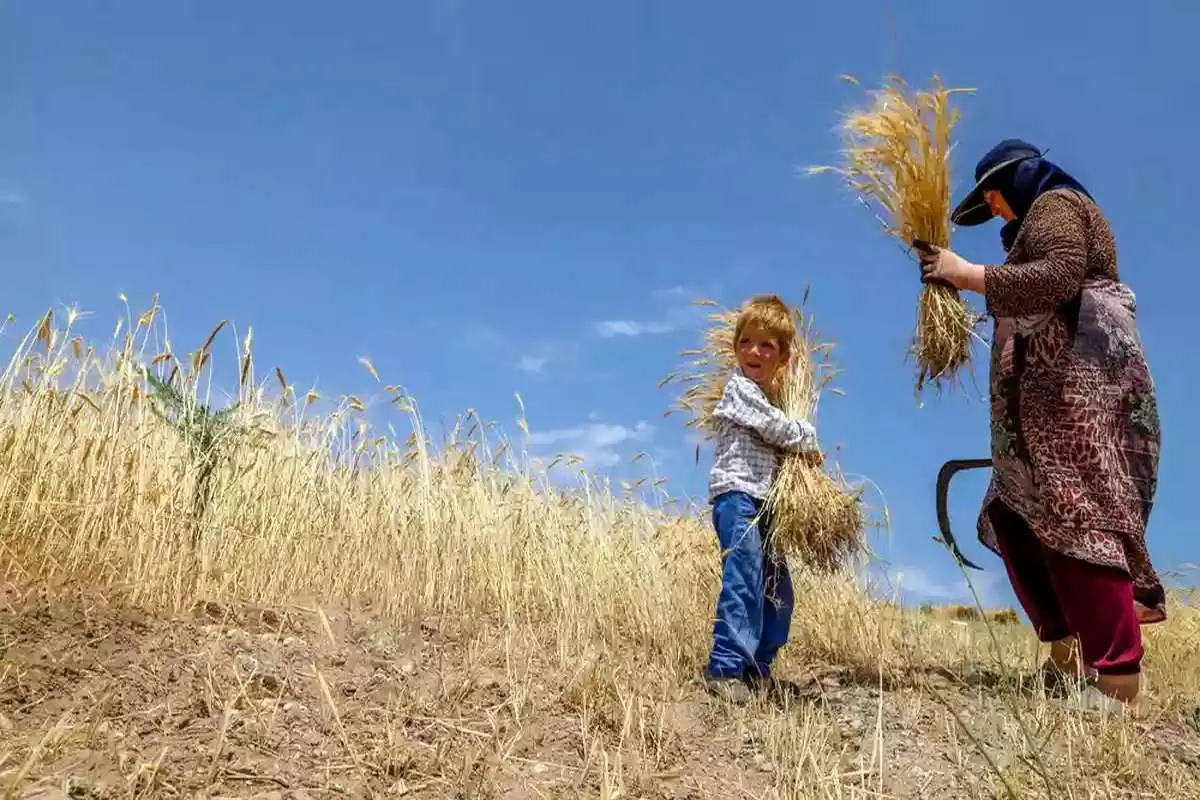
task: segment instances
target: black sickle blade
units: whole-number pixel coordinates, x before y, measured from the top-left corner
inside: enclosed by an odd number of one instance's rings
[[[948,514],[948,492],[950,481],[957,472],[964,470],[991,467],[993,462],[989,459],[959,459],[947,461],[939,470],[936,482],[936,508],[941,537],[941,543],[945,545],[960,564],[969,568],[982,571],[982,568],[973,563],[962,554],[951,531]]]

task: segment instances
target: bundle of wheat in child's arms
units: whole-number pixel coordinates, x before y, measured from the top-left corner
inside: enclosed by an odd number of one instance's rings
[[[834,570],[865,548],[862,491],[797,454],[785,454],[765,504],[772,517],[773,537],[778,551],[795,557],[811,568]],[[828,387],[837,371],[830,358],[833,343],[821,341],[815,330],[813,318],[801,308],[794,309],[798,335],[794,347],[795,355],[781,372],[775,402],[787,416],[815,424],[819,400],[823,392],[840,393]]]
[[[837,568],[848,555],[862,548],[864,524],[860,491],[797,455],[784,455],[768,504],[775,518],[773,538],[777,551],[793,556],[811,566],[827,569]],[[734,335],[738,310],[717,310],[710,314],[702,345],[682,354],[689,362],[684,370],[667,376],[660,384],[677,383],[686,387],[669,413],[680,410],[690,415],[687,425],[712,436],[712,413],[721,397],[728,378],[737,365]],[[808,298],[807,290],[800,307],[791,307],[798,334],[788,366],[780,370],[767,398],[792,418],[815,422],[819,398],[827,388],[836,371],[828,357],[833,344],[819,341],[810,318],[803,310]],[[712,300],[702,300],[696,305],[717,306]]]
[[[908,250],[915,238],[940,247],[949,247],[951,202],[950,167],[951,134],[959,115],[949,102],[952,95],[974,90],[944,88],[935,75],[933,89],[909,93],[900,77],[892,76],[883,88],[872,93],[874,101],[870,108],[849,113],[840,126],[844,142],[842,165],[809,168],[809,173],[836,172],[855,195]],[[952,380],[970,364],[972,339],[979,318],[955,288],[941,284],[927,284],[921,292],[913,349],[918,365],[917,389],[930,380],[936,385]],[[856,85],[855,78],[842,76]]]

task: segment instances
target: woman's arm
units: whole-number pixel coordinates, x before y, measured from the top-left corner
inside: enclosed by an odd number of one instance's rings
[[[1076,197],[1055,193],[1043,197],[1025,223],[1030,228],[1025,233],[1025,251],[1038,256],[1034,261],[1014,264],[989,265],[984,268],[984,296],[988,312],[995,316],[1015,317],[1052,311],[1073,297],[1079,290],[1086,275],[1087,263],[1087,228],[1085,214]]]

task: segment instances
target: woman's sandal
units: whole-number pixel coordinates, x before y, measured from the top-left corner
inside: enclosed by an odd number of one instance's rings
[[[1070,709],[1084,713],[1105,716],[1112,714],[1129,716],[1135,719],[1139,718],[1142,712],[1138,703],[1126,703],[1101,692],[1097,685],[1098,672],[1089,668],[1085,676],[1076,676],[1068,674],[1048,660],[1043,664],[1042,673],[1046,692],[1048,696],[1066,700],[1067,705]]]
[[[1102,716],[1115,715],[1128,715],[1136,718],[1139,714],[1136,705],[1123,702],[1101,692],[1093,683],[1089,683],[1080,690],[1072,693],[1068,700],[1068,706],[1073,710],[1090,714],[1097,714]]]

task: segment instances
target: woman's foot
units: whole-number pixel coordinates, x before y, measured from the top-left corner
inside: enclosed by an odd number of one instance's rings
[[[1077,678],[1081,677],[1081,664],[1079,658],[1079,651],[1076,638],[1072,636],[1051,643],[1049,656],[1047,664],[1060,672],[1065,676]]]
[[[1133,703],[1137,698],[1140,691],[1141,677],[1139,673],[1131,675],[1101,675],[1096,678],[1095,683],[1096,689],[1103,694],[1117,701],[1125,703]]]

